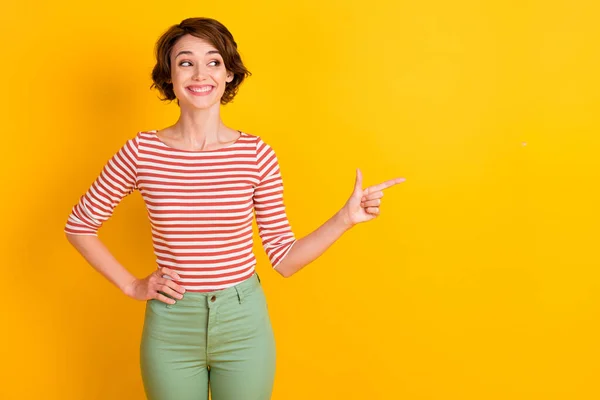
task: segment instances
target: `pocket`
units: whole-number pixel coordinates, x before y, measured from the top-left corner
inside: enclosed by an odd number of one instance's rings
[[[174,300],[176,300],[175,304],[173,304],[161,302],[164,307],[168,309],[172,309],[173,308],[178,304],[176,299]]]
[[[267,299],[262,286],[259,285],[251,290],[248,296],[247,296],[256,308],[255,310],[262,310],[268,314],[268,308]]]
[[[169,341],[175,333],[176,327],[174,321],[175,312],[170,311],[166,308],[166,304],[156,299],[152,299],[147,302],[147,306],[143,329],[143,334],[144,340],[157,339],[161,341]]]
[[[175,304],[169,304],[157,299],[151,299],[161,305],[164,308],[168,308],[168,309],[172,308]],[[175,299],[170,295],[160,291],[157,292],[161,294],[164,296],[168,299],[171,299],[177,301],[177,299]]]
[[[156,314],[160,314],[161,310],[168,309],[172,308],[173,305],[165,303],[157,299],[151,299],[147,301],[147,307],[151,309],[150,310]]]

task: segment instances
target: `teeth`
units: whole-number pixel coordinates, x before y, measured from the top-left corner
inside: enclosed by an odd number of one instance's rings
[[[194,92],[206,92],[211,90],[213,88],[211,87],[207,87],[200,89],[190,88],[188,89]]]

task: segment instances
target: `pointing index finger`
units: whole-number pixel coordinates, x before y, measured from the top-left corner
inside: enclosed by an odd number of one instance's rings
[[[405,178],[396,178],[384,182],[374,186],[368,188],[368,192],[371,193],[375,191],[380,191],[405,181]]]

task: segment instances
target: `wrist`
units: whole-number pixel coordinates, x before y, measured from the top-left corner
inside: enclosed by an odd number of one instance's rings
[[[344,207],[339,211],[337,212],[335,216],[337,220],[339,225],[341,226],[344,231],[348,230],[354,226],[355,224],[351,221],[348,213],[345,207]]]
[[[129,297],[134,297],[135,289],[138,279],[136,278],[132,280],[124,286],[122,288],[122,292]]]

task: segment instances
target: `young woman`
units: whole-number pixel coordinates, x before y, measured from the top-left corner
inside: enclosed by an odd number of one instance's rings
[[[142,377],[148,400],[208,400],[209,385],[213,400],[262,400],[270,398],[275,374],[275,344],[264,294],[255,268],[256,260],[252,250],[252,221],[255,216],[263,246],[274,269],[287,278],[317,258],[352,226],[377,218],[384,189],[403,181],[399,177],[362,190],[362,176],[358,169],[353,193],[341,209],[315,231],[296,240],[287,218],[283,200],[283,184],[277,157],[273,149],[259,137],[226,126],[220,118],[220,106],[232,101],[240,85],[250,74],[242,62],[232,35],[220,22],[206,18],[190,18],[168,29],[156,44],[156,64],[152,72],[153,88],[157,88],[165,101],[176,100],[180,110],[180,117],[173,125],[160,130],[142,131],[130,138],[106,164],[101,173],[71,211],[65,229],[69,241],[91,265],[131,298],[147,302],[140,351]],[[157,269],[147,277],[139,280],[118,263],[97,236],[97,232],[123,198],[138,189],[148,210]]]

